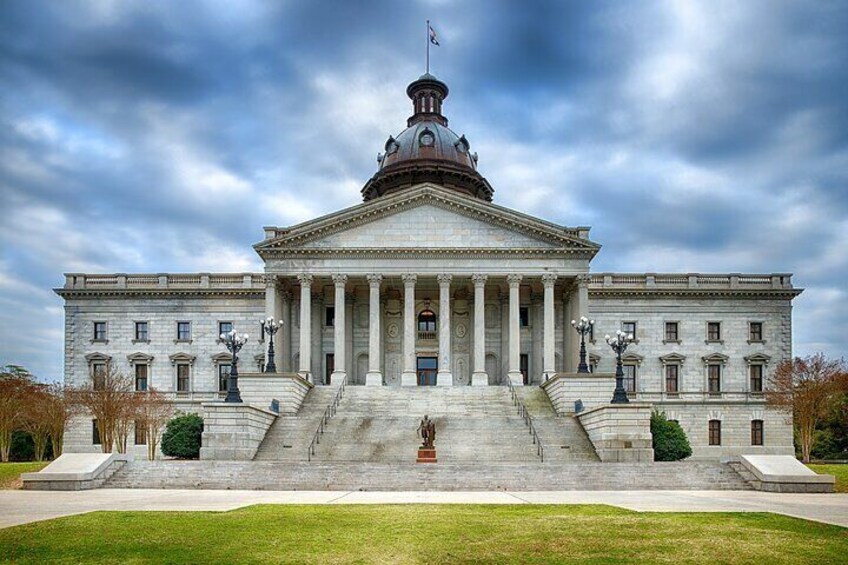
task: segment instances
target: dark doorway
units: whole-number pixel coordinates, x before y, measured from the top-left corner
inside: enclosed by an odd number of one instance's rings
[[[418,386],[435,386],[437,377],[438,361],[436,357],[417,357],[417,366]]]
[[[325,363],[326,368],[325,371],[325,384],[331,384],[331,376],[335,369],[334,354],[326,354]]]
[[[524,385],[529,384],[529,358],[528,354],[520,354],[520,371],[522,375]]]

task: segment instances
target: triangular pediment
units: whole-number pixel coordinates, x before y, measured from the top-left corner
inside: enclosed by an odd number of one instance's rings
[[[380,198],[286,229],[269,228],[269,238],[255,246],[258,252],[293,249],[337,250],[352,249],[453,249],[476,250],[523,249],[531,251],[558,251],[581,252],[594,255],[600,246],[585,238],[586,228],[567,228],[505,208],[455,193],[433,185],[423,185],[394,195]]]

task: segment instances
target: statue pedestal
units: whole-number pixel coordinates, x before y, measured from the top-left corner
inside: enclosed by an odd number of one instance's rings
[[[418,451],[417,463],[436,463],[437,461],[435,448],[426,448],[420,447]]]

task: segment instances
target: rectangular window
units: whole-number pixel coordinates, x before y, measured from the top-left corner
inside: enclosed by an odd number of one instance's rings
[[[233,322],[229,321],[218,321],[218,337],[222,334],[226,334],[230,333],[233,329]]]
[[[708,389],[709,393],[721,393],[721,365],[717,364],[710,364],[708,367]]]
[[[678,322],[665,322],[665,341],[674,342],[679,341],[679,329]]]
[[[228,392],[228,384],[229,376],[231,369],[231,364],[218,364],[218,392]]]
[[[754,393],[759,393],[763,392],[763,365],[758,364],[754,364],[749,367],[750,377],[750,391]]]
[[[325,327],[333,327],[335,322],[335,306],[329,306],[325,308]]]
[[[636,365],[623,365],[623,371],[624,375],[623,384],[625,391],[629,393],[636,393]]]
[[[189,392],[190,372],[190,365],[181,363],[177,365],[177,392]]]
[[[523,378],[523,382],[525,385],[529,383],[529,355],[525,354],[520,354],[520,371]]]
[[[335,363],[334,354],[326,354],[325,359],[325,384],[331,384],[331,376],[335,369]]]
[[[146,445],[147,441],[146,436],[146,430],[142,422],[138,421],[135,421],[134,426],[134,435],[135,445]]]
[[[721,341],[721,322],[707,322],[707,341]]]
[[[710,420],[708,424],[709,438],[709,446],[721,446],[721,421],[717,420]]]
[[[107,365],[104,363],[92,363],[92,372],[93,386],[94,390],[101,391],[105,389],[105,385],[107,370]]]
[[[135,322],[135,341],[148,341],[149,339],[148,322],[144,321]]]
[[[177,322],[177,341],[191,341],[191,322],[182,322]]]
[[[749,327],[749,341],[754,342],[759,342],[763,341],[763,326],[762,322],[750,322]]]
[[[148,388],[148,365],[146,364],[140,363],[135,365],[135,391],[146,391]]]
[[[93,322],[93,339],[96,341],[107,341],[107,322],[101,322]]]
[[[628,335],[632,335],[635,340],[636,336],[637,323],[634,321],[624,321],[621,325],[621,331]]]
[[[93,418],[92,423],[92,441],[93,445],[101,445],[101,441],[98,426],[98,420]]]
[[[751,446],[760,446],[764,445],[764,424],[762,420],[751,420]]]
[[[519,307],[519,315],[520,327],[529,327],[529,307]]]
[[[673,393],[678,393],[678,387],[679,365],[666,365],[665,369],[666,385],[666,392]]]

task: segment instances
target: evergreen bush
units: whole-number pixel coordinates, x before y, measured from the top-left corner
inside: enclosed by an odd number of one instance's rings
[[[684,459],[692,455],[692,450],[685,433],[677,422],[669,421],[664,414],[656,411],[651,415],[651,430],[655,461],[676,461]]]
[[[201,443],[201,436],[203,429],[203,420],[198,414],[184,414],[171,419],[168,423],[161,440],[161,448],[164,455],[184,459],[195,459],[199,458]]]

